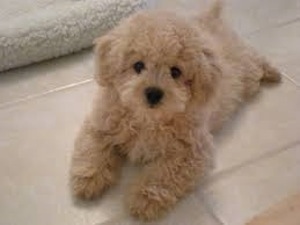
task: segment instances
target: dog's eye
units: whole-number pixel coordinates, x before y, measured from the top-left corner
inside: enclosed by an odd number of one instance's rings
[[[136,62],[133,66],[133,67],[136,72],[136,73],[140,74],[142,70],[146,69],[145,68],[145,64],[141,61]]]
[[[182,73],[180,69],[177,67],[171,67],[170,72],[171,72],[171,76],[175,79],[179,78],[180,77]]]

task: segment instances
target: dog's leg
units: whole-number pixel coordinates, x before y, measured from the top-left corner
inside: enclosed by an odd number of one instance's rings
[[[175,205],[175,203],[195,186],[199,177],[205,173],[206,169],[205,163],[206,159],[203,157],[191,154],[182,156],[178,155],[172,155],[162,158],[157,161],[152,163],[145,167],[136,184],[134,184],[128,199],[128,206],[130,211],[133,216],[146,221],[158,218]]]
[[[83,126],[75,143],[75,149],[73,155],[71,169],[71,186],[74,196],[81,198],[88,199],[98,196],[107,188],[113,184],[114,184],[118,177],[122,161],[121,157],[115,153],[113,148],[105,138],[98,132],[94,129],[88,121],[86,121]]]

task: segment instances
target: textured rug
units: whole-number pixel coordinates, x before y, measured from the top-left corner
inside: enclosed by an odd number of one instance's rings
[[[111,28],[122,18],[138,10],[148,7],[151,3],[147,0],[0,0],[0,71],[1,71],[56,57],[74,52],[91,46],[94,39],[104,33]]]

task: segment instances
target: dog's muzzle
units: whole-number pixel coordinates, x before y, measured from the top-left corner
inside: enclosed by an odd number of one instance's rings
[[[163,97],[164,95],[164,93],[160,88],[156,87],[149,87],[145,89],[144,93],[147,101],[150,106],[153,106],[159,103]]]

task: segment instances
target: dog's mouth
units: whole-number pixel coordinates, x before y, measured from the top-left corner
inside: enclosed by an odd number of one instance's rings
[[[160,103],[153,105],[146,103],[148,107],[150,110],[154,110],[160,108],[162,104],[163,103]]]

